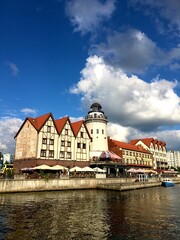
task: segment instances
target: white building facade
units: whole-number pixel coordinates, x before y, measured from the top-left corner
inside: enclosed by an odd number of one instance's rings
[[[90,108],[90,110],[85,118],[85,123],[90,135],[92,139],[90,145],[90,159],[92,159],[98,157],[99,157],[103,150],[104,151],[108,151],[108,142],[107,129],[107,125],[108,121],[107,118],[102,110],[102,108],[100,104],[98,103],[93,103]]]
[[[180,167],[180,151],[168,151],[167,154],[167,160],[169,168],[176,168]]]

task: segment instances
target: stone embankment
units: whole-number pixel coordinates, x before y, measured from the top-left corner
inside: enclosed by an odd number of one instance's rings
[[[46,191],[72,190],[73,188],[74,190],[81,189],[102,189],[122,191],[129,190],[144,188],[150,187],[161,186],[161,181],[135,182],[135,179],[131,178],[106,178],[102,179],[90,178],[74,179],[76,178],[72,179],[48,179],[50,180],[42,179],[26,179],[0,180],[0,193],[8,193],[23,192]],[[173,179],[176,183],[180,183],[180,178],[175,178],[177,179]]]

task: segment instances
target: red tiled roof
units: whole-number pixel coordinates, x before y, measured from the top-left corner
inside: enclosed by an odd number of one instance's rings
[[[37,131],[41,131],[40,130],[48,119],[50,117],[52,117],[53,121],[54,121],[52,114],[53,113],[48,113],[46,114],[45,114],[36,118],[33,118],[27,117],[16,134],[14,138],[16,138],[19,133],[23,127],[26,122],[29,121],[34,127]]]
[[[72,125],[73,132],[74,130],[75,138],[77,136],[80,130],[82,125],[84,125],[85,128],[89,136],[90,139],[91,137],[84,121],[85,120],[79,120],[81,121],[74,122],[70,125]]]
[[[115,140],[110,139],[110,141],[111,141],[120,148],[125,149],[131,150],[133,151],[146,153],[150,154],[150,152],[142,147],[143,146],[138,146],[128,143],[126,143]]]
[[[145,138],[143,139],[135,139],[130,141],[130,145],[131,144],[135,145],[138,141],[142,141],[144,144],[150,148],[151,142],[154,146],[155,148],[155,144],[157,144],[159,149],[159,146],[166,146],[166,143],[153,138]]]
[[[82,120],[75,122],[72,123],[72,126],[75,136],[77,136],[80,129],[84,121]]]
[[[51,113],[47,113],[47,114],[40,116],[36,118],[29,118],[28,116],[27,121],[28,119],[33,126],[34,126],[37,131],[39,131],[43,126],[49,118],[50,117],[52,117],[53,120],[53,117]]]
[[[68,116],[64,117],[55,121],[55,122],[57,129],[59,135],[62,131],[67,121],[69,121],[70,126],[71,124],[71,123]]]

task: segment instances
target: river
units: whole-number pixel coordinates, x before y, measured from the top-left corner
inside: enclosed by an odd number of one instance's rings
[[[47,239],[52,240],[92,240],[112,240],[121,239],[146,240],[150,239],[163,240],[173,240],[180,239],[180,183],[171,188],[156,187],[122,192],[99,190],[76,190],[29,193],[0,194],[0,240],[32,240],[30,239],[45,240]]]

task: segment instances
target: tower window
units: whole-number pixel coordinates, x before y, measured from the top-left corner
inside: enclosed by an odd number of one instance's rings
[[[91,129],[91,134],[93,134],[93,129]]]
[[[104,129],[102,129],[102,134],[104,134]]]
[[[99,129],[98,130],[97,128],[96,133],[99,134]]]

